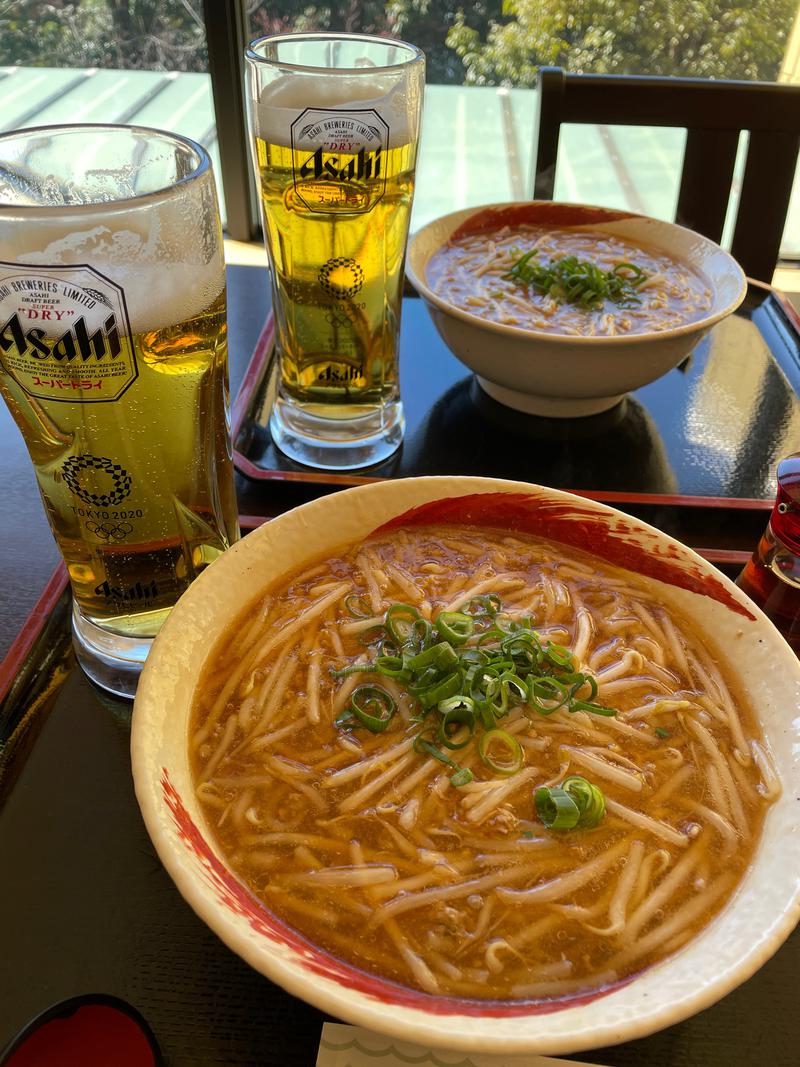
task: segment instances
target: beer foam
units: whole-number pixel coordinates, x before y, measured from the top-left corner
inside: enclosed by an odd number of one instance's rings
[[[374,109],[389,127],[388,148],[401,147],[418,137],[422,70],[401,75],[385,71],[369,75],[350,75],[296,74],[280,76],[264,88],[254,106],[256,131],[259,137],[271,144],[291,146],[290,128],[293,122],[308,108],[348,111]]]
[[[165,217],[163,208],[152,206],[104,215],[95,214],[78,228],[73,215],[71,228],[65,233],[65,221],[55,219],[28,227],[18,224],[9,230],[13,238],[10,260],[20,264],[51,266],[88,265],[123,288],[133,334],[155,330],[186,320],[203,311],[217,298],[224,285],[224,266],[221,247],[203,231],[196,214],[191,226],[176,218]]]

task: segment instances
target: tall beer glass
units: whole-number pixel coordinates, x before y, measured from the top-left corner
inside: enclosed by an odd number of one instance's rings
[[[285,454],[304,464],[331,469],[347,469],[380,462],[392,454],[402,442],[404,425],[398,378],[398,343],[405,253],[412,200],[425,72],[424,55],[414,46],[390,39],[344,34],[288,34],[258,39],[248,49],[251,119],[266,245],[270,261],[280,378],[270,423],[273,439]]]
[[[0,137],[0,390],[26,441],[54,536],[66,561],[73,591],[73,638],[79,660],[92,679],[115,693],[131,695],[151,642],[175,601],[196,575],[239,536],[229,437],[225,275],[215,186],[207,153],[191,141],[156,131],[122,125],[28,129]]]

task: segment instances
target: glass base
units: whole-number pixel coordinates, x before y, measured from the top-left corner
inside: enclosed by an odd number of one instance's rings
[[[129,638],[104,630],[83,617],[76,604],[73,604],[72,628],[73,644],[78,662],[90,679],[102,688],[120,697],[130,698],[134,697],[143,665],[152,645],[153,638]]]
[[[278,396],[275,401],[270,418],[270,429],[274,443],[289,458],[307,466],[329,470],[347,470],[377,464],[389,458],[398,448],[402,442],[405,425],[402,404],[398,399],[352,419],[337,419],[325,418],[306,410],[291,400]]]

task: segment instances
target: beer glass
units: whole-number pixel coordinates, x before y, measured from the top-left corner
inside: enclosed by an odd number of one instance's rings
[[[175,601],[194,578],[239,536],[229,434],[225,275],[216,191],[208,156],[202,146],[160,131],[124,126],[63,126],[28,129],[0,137],[0,390],[28,446],[52,531],[67,565],[73,593],[73,639],[79,661],[91,678],[112,692],[131,696],[151,643]]]
[[[308,466],[341,470],[377,463],[389,457],[402,442],[404,424],[398,377],[398,348],[404,261],[412,201],[426,63],[421,50],[403,42],[370,36],[307,33],[270,36],[254,41],[248,49],[250,113],[265,240],[271,271],[279,379],[270,424],[273,440],[286,455]]]

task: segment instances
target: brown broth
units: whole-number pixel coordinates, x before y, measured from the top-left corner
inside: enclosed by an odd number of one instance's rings
[[[461,310],[508,326],[579,336],[616,336],[665,330],[698,320],[711,309],[711,292],[706,281],[688,265],[663,252],[601,231],[526,225],[464,236],[451,241],[432,256],[427,268],[427,279],[434,292]],[[537,265],[549,265],[569,255],[591,263],[608,272],[622,264],[633,263],[649,276],[636,292],[639,303],[626,308],[606,298],[596,307],[586,308],[559,300],[504,277],[521,255],[535,249]]]
[[[209,828],[232,869],[267,907],[318,945],[368,971],[431,992],[485,999],[521,999],[564,996],[621,980],[681,948],[724,906],[750,863],[771,792],[751,756],[750,742],[760,736],[754,717],[687,621],[668,615],[646,581],[581,552],[528,536],[467,527],[419,527],[387,534],[308,569],[249,604],[216,648],[193,711],[191,758]],[[374,598],[377,616],[394,602],[412,603],[432,617],[474,588],[496,591],[509,611],[532,617],[544,636],[571,648],[598,679],[600,700],[618,709],[616,719],[560,710],[547,717],[516,709],[498,724],[523,744],[524,766],[512,777],[499,778],[479,760],[476,738],[451,756],[475,775],[463,789],[450,784],[451,769],[409,746],[421,727],[409,718],[415,707],[395,684],[369,674],[334,679],[329,672],[370,656],[342,599],[351,592]],[[559,784],[569,774],[580,774],[601,787],[608,807],[602,823],[592,830],[548,831],[537,817],[532,797],[535,786]],[[346,732],[333,724],[347,686],[379,681],[398,696],[399,710],[384,733]],[[306,625],[291,626],[304,612],[315,616]]]

